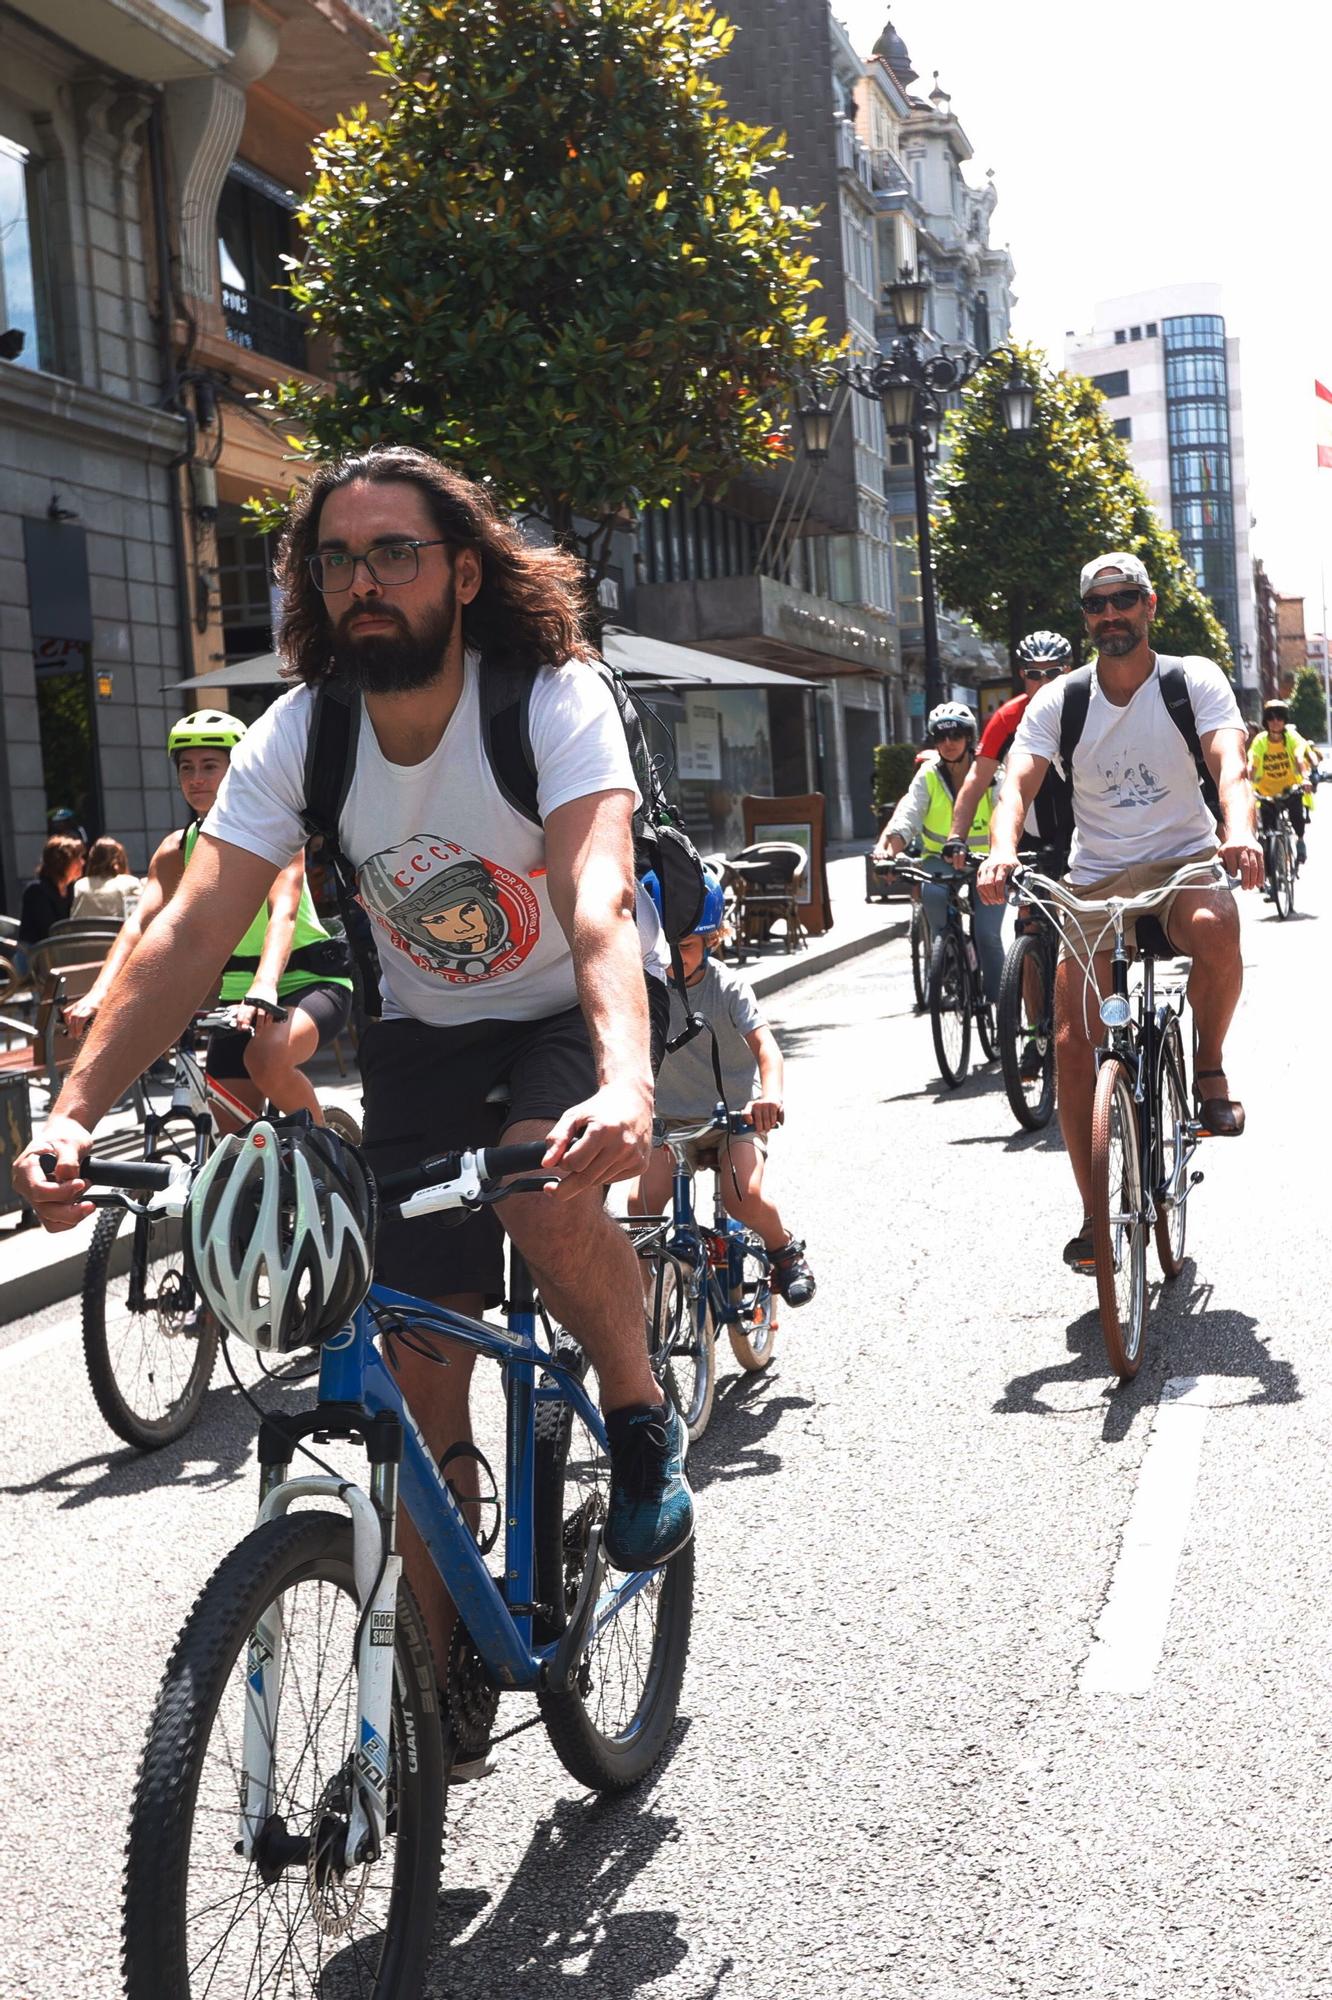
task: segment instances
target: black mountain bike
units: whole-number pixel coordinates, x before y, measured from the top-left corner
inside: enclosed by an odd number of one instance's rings
[[[993,1060],[998,1048],[993,1008],[985,999],[976,942],[974,908],[976,863],[972,860],[962,872],[945,862],[922,866],[897,860],[897,871],[916,882],[937,884],[946,890],[948,901],[945,923],[932,943],[927,986],[927,1000],[935,1052],[941,1076],[950,1089],[959,1086],[968,1075],[973,1025],[985,1060]]]
[[[1017,932],[1006,953],[996,1013],[1000,1058],[1006,1094],[1014,1116],[1024,1129],[1037,1131],[1048,1125],[1055,1109],[1056,1091],[1054,1019],[1054,986],[1060,939],[1059,931],[1047,912],[1036,904],[1024,904],[1019,911]],[[1044,855],[1035,865],[1047,867]]]
[[[1275,808],[1276,825],[1270,829],[1265,828],[1260,835],[1267,879],[1266,890],[1276,908],[1279,918],[1283,920],[1293,915],[1295,907],[1295,884],[1299,871],[1297,837],[1290,815],[1292,805],[1302,797],[1302,787],[1294,787],[1274,798],[1259,803]]]

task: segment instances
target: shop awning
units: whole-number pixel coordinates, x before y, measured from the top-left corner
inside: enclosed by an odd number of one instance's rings
[[[819,683],[743,661],[734,660],[625,631],[610,629],[603,636],[604,657],[632,684],[664,689],[714,688],[719,689],[791,688],[815,687]],[[226,665],[214,672],[169,684],[180,690],[215,690],[280,684],[284,680],[278,655],[269,653]]]
[[[629,632],[611,629],[603,634],[603,650],[608,661],[632,683],[656,687],[737,689],[815,687],[819,683],[760,666]]]

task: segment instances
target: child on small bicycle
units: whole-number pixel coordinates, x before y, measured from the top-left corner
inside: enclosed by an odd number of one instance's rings
[[[687,995],[681,996],[672,973],[670,1041],[684,1032],[687,1013],[702,1016],[709,1028],[664,1056],[656,1083],[656,1116],[673,1124],[706,1123],[719,1099],[713,1059],[714,1040],[728,1107],[744,1116],[754,1128],[751,1135],[712,1134],[688,1144],[690,1164],[716,1168],[727,1213],[761,1237],[770,1258],[773,1285],[790,1305],[799,1307],[815,1297],[816,1283],[801,1242],[793,1238],[763,1185],[768,1136],[783,1121],[784,1058],[747,981],[711,956],[721,941],[724,901],[721,885],[709,873],[707,894],[696,932],[680,940],[679,953]],[[630,1214],[662,1214],[670,1199],[672,1162],[667,1149],[656,1146],[629,1202]],[[644,884],[657,902],[655,879],[648,875]]]

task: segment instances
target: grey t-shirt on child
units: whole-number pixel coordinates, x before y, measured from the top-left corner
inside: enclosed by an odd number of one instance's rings
[[[700,982],[686,989],[689,1011],[701,1015],[715,1032],[727,1103],[736,1112],[752,1100],[757,1081],[757,1062],[744,1038],[763,1024],[763,1017],[750,985],[733,969],[709,959]],[[656,1086],[656,1113],[661,1117],[676,1120],[705,1119],[718,1099],[710,1035],[703,1031],[664,1059]],[[673,985],[670,989],[670,1038],[684,1032],[686,1005]]]

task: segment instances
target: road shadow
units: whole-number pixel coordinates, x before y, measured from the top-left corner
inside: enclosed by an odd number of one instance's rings
[[[922,1087],[883,1098],[880,1103],[891,1104],[933,1099],[943,1102],[962,1102],[1004,1090],[1002,1074],[998,1058],[973,1064],[965,1080],[954,1088],[946,1085],[940,1077],[934,1076]]]
[[[1235,1396],[1217,1395],[1213,1407],[1264,1404],[1283,1405],[1301,1400],[1302,1394],[1293,1364],[1274,1356],[1251,1314],[1211,1307],[1212,1285],[1198,1279],[1193,1260],[1186,1258],[1179,1277],[1168,1285],[1158,1279],[1150,1287],[1144,1361],[1136,1378],[1122,1383],[1109,1376],[1098,1311],[1094,1304],[1067,1325],[1066,1338],[1069,1360],[1014,1377],[993,1406],[995,1413],[1069,1417],[1104,1403],[1103,1442],[1120,1442],[1127,1436],[1139,1414],[1156,1408],[1164,1381],[1176,1376],[1234,1380]],[[1084,1383],[1089,1388],[1086,1403],[1073,1407],[1044,1400],[1047,1392],[1058,1385]]]
[[[625,2000],[676,1972],[690,1953],[677,1912],[669,1908],[627,1911],[617,1908],[634,1882],[666,1843],[680,1840],[679,1820],[661,1811],[652,1791],[613,1798],[563,1800],[537,1822],[530,1844],[501,1897],[491,1906],[485,1892],[467,1888],[442,1892],[425,1991],[450,2000],[557,2000],[560,1995],[596,1996],[596,2000]],[[701,1975],[700,1995],[718,1993],[733,1961],[727,1957]],[[683,1737],[678,1727],[671,1751]],[[446,1833],[445,1867],[451,1851]]]
[[[812,1398],[781,1393],[775,1371],[779,1364],[766,1371],[740,1373],[719,1384],[708,1430],[689,1450],[688,1465],[690,1484],[696,1494],[712,1484],[768,1475],[780,1471],[783,1457],[768,1445],[785,1412],[814,1408]]]
[[[181,1439],[154,1452],[143,1453],[126,1446],[76,1459],[29,1481],[0,1485],[0,1495],[19,1497],[35,1494],[59,1495],[61,1510],[78,1508],[106,1498],[171,1487],[220,1488],[247,1474],[252,1465],[258,1418],[230,1381],[209,1390],[197,1419]],[[267,1408],[292,1408],[292,1398],[272,1393],[285,1386],[277,1376],[262,1385]]]
[[[1036,1150],[1061,1153],[1065,1150],[1058,1124],[1052,1120],[1048,1126],[1037,1131],[1029,1131],[1019,1127],[1005,1133],[955,1136],[946,1142],[950,1146],[1000,1145],[1008,1153],[1018,1153]]]

